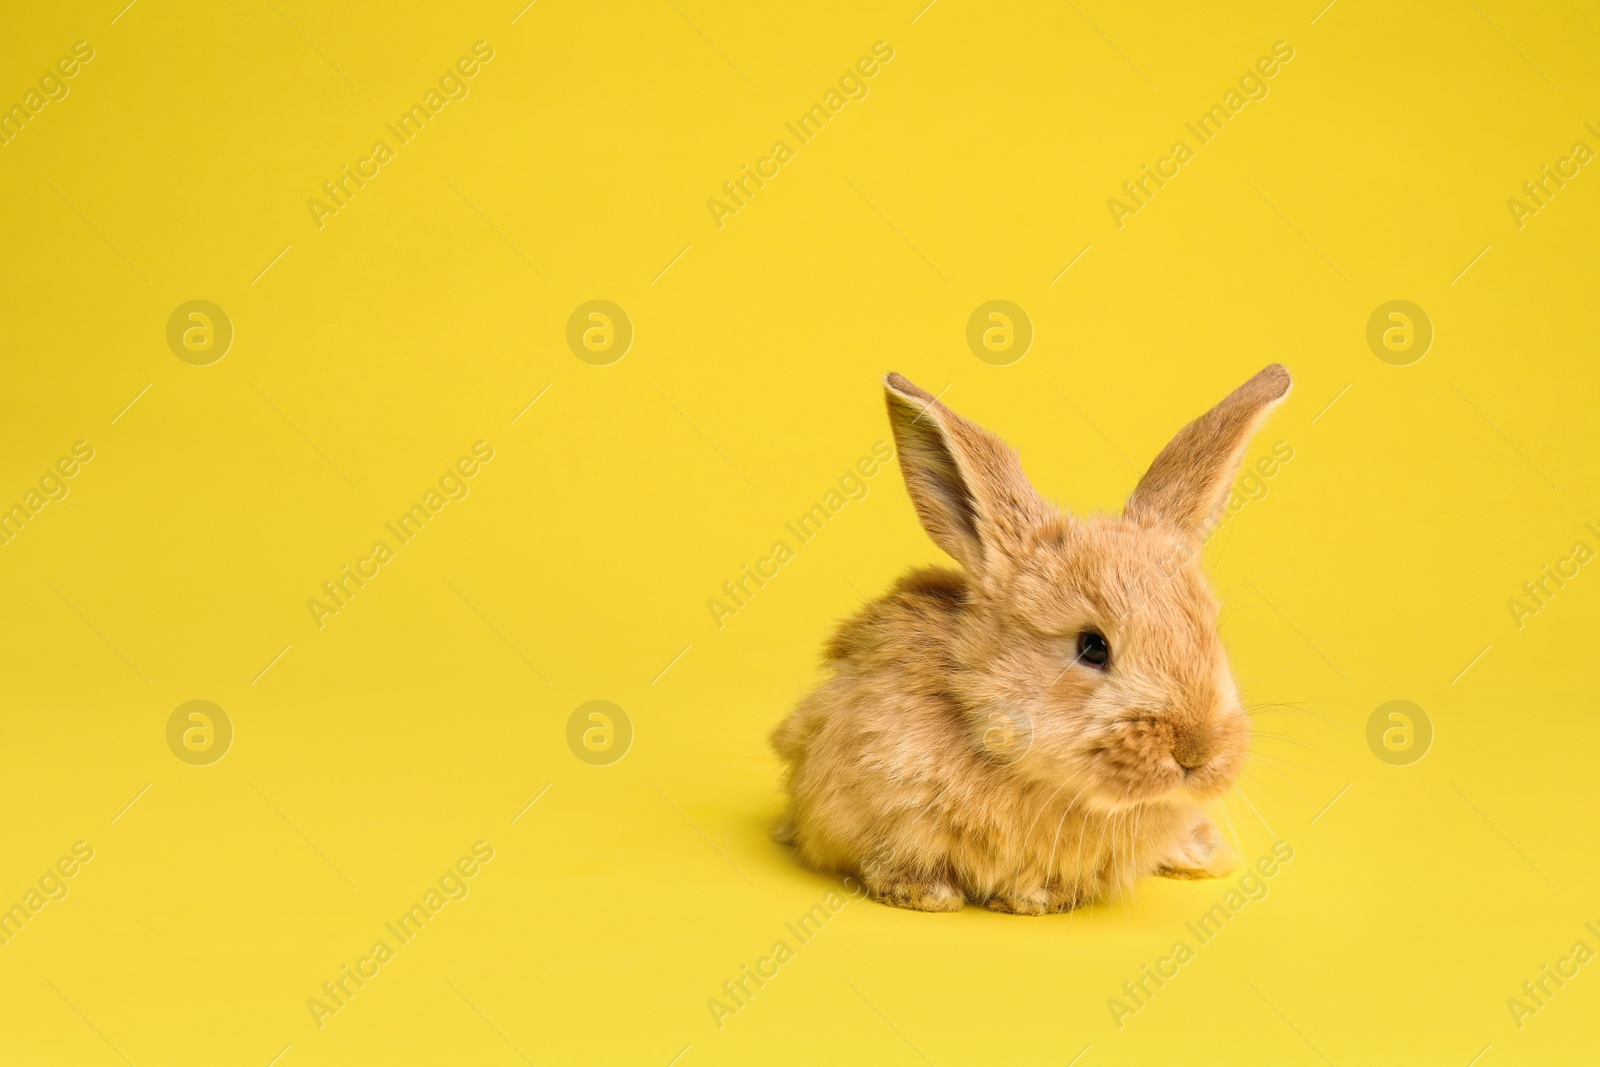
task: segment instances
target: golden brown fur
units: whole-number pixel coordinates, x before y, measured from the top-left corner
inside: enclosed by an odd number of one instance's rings
[[[1253,431],[1290,388],[1288,372],[1273,364],[1179,433],[1154,461],[1120,518],[1063,516],[1036,494],[1009,447],[896,374],[885,380],[889,410],[908,491],[929,535],[963,567],[915,569],[837,630],[824,652],[834,675],[801,703],[772,736],[785,767],[790,809],[778,834],[817,868],[856,872],[879,901],[925,910],[957,910],[970,900],[1000,911],[1039,915],[1114,895],[1141,876],[1216,877],[1231,870],[1230,854],[1202,806],[1232,785],[1245,759],[1250,733],[1216,629],[1217,605],[1199,565],[1199,549],[1223,503]],[[1080,656],[1079,635],[1088,629],[1104,635],[1112,651],[1103,671]]]

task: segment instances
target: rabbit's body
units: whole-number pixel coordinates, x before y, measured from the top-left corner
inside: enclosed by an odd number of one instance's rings
[[[959,571],[927,569],[910,573],[887,595],[841,626],[826,651],[836,676],[810,695],[774,733],[775,747],[788,764],[792,809],[782,835],[816,868],[857,871],[875,897],[925,910],[955,910],[970,900],[1003,911],[1031,914],[1066,910],[1086,901],[1114,895],[1140,877],[1162,870],[1200,878],[1217,859],[1203,809],[1197,804],[1155,802],[1110,812],[1088,807],[1077,789],[1008,773],[982,744],[972,745],[969,715],[948,688],[954,649],[961,640],[969,590]],[[1007,729],[984,720],[984,729]]]
[[[965,565],[963,570],[915,569],[837,630],[825,653],[834,675],[801,703],[772,736],[785,765],[790,808],[780,833],[813,867],[857,872],[877,900],[923,910],[956,910],[969,900],[1009,913],[1041,914],[1114,895],[1142,876],[1213,877],[1227,873],[1232,862],[1202,804],[1229,786],[1242,766],[1250,732],[1214,629],[1217,605],[1197,565],[1198,549],[1219,480],[1225,491],[1255,423],[1289,386],[1282,368],[1267,369],[1167,447],[1121,518],[1072,519],[1034,495],[1005,446],[895,375],[890,378],[891,416],[909,489],[930,534]],[[1192,503],[1171,484],[1193,475],[1168,456],[1180,442],[1215,468],[1199,474],[1202,500]],[[1090,632],[1108,649],[1102,666],[1086,667],[1081,646]],[[1218,413],[1243,424],[1218,434]]]

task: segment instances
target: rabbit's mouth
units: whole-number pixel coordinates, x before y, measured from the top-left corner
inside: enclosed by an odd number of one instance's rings
[[[1181,770],[1162,775],[1159,780],[1146,779],[1138,782],[1099,779],[1083,790],[1081,804],[1098,814],[1111,815],[1150,805],[1175,805],[1206,802],[1225,794],[1232,781],[1212,783],[1208,778],[1182,773]]]
[[[1232,725],[1233,717],[1225,716],[1210,720],[1188,721],[1170,716],[1131,714],[1120,719],[1088,752],[1086,803],[1107,813],[1154,802],[1202,801],[1216,798],[1231,787],[1243,762],[1243,739],[1249,736]]]

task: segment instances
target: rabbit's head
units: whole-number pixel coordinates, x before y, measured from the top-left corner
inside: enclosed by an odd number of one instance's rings
[[[1024,477],[1015,453],[997,437],[954,413],[897,373],[886,378],[887,401],[902,470],[919,518],[934,541],[963,565],[969,579],[943,689],[955,699],[974,750],[1003,774],[1018,775],[1076,795],[1082,803],[1104,811],[1170,799],[1215,797],[1233,783],[1245,761],[1251,731],[1217,629],[1219,605],[1200,567],[1201,548],[1222,512],[1252,434],[1292,385],[1286,368],[1271,364],[1185,428],[1157,456],[1119,516],[1073,517],[1050,505]]]

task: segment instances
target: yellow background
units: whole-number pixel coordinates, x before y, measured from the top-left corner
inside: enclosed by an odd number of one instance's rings
[[[79,839],[96,855],[0,954],[1,1062],[23,1064],[668,1063],[1004,1063],[1537,1064],[1593,1062],[1600,965],[1591,963],[1519,1031],[1505,1003],[1600,921],[1594,657],[1600,577],[1591,563],[1519,630],[1506,602],[1599,525],[1595,287],[1600,178],[1592,162],[1519,230],[1505,202],[1600,123],[1593,9],[1475,2],[1200,5],[856,3],[819,8],[656,0],[601,6],[549,0],[352,9],[285,0],[225,4],[106,3],[17,7],[0,39],[0,102],[16,102],[79,39],[96,55],[1,154],[0,503],[17,502],[76,440],[96,455],[0,554],[0,670],[4,699],[0,905],[19,899]],[[894,368],[1015,443],[1043,491],[1074,510],[1115,509],[1175,429],[1273,359],[1291,367],[1297,386],[1251,451],[1288,441],[1295,455],[1207,548],[1236,670],[1264,736],[1225,822],[1247,860],[1285,839],[1295,860],[1122,1029],[1106,1006],[1232,884],[1148,882],[1131,899],[1068,916],[927,915],[853,902],[719,1030],[706,1003],[840,882],[801,868],[765,834],[781,806],[766,732],[813,685],[825,633],[909,564],[936,561],[891,466],[720,629],[706,605],[887,433],[878,377]],[[305,605],[479,439],[496,449],[470,487],[320,631]],[[496,849],[470,888],[319,1030],[305,1005],[479,839]],[[1296,50],[1269,87],[1119,231],[1105,203],[1281,39]],[[319,230],[306,204],[480,39],[496,50],[469,88]],[[705,204],[881,39],[895,58],[721,230]],[[1433,722],[1433,750],[1412,766],[1386,766],[1366,746],[1367,717],[1389,699],[1414,700]],[[997,297],[1025,308],[1037,337],[1019,363],[991,367],[966,347],[967,315]],[[597,297],[625,308],[636,337],[620,363],[591,367],[566,347],[567,316]],[[237,733],[220,763],[190,767],[166,746],[167,717],[192,698],[218,703]],[[1420,363],[1388,366],[1366,346],[1367,316],[1400,297],[1426,309],[1436,337]],[[567,749],[567,717],[591,698],[622,706],[636,735],[620,763],[590,767]],[[225,308],[236,337],[220,363],[191,367],[166,346],[168,315],[193,298]]]

